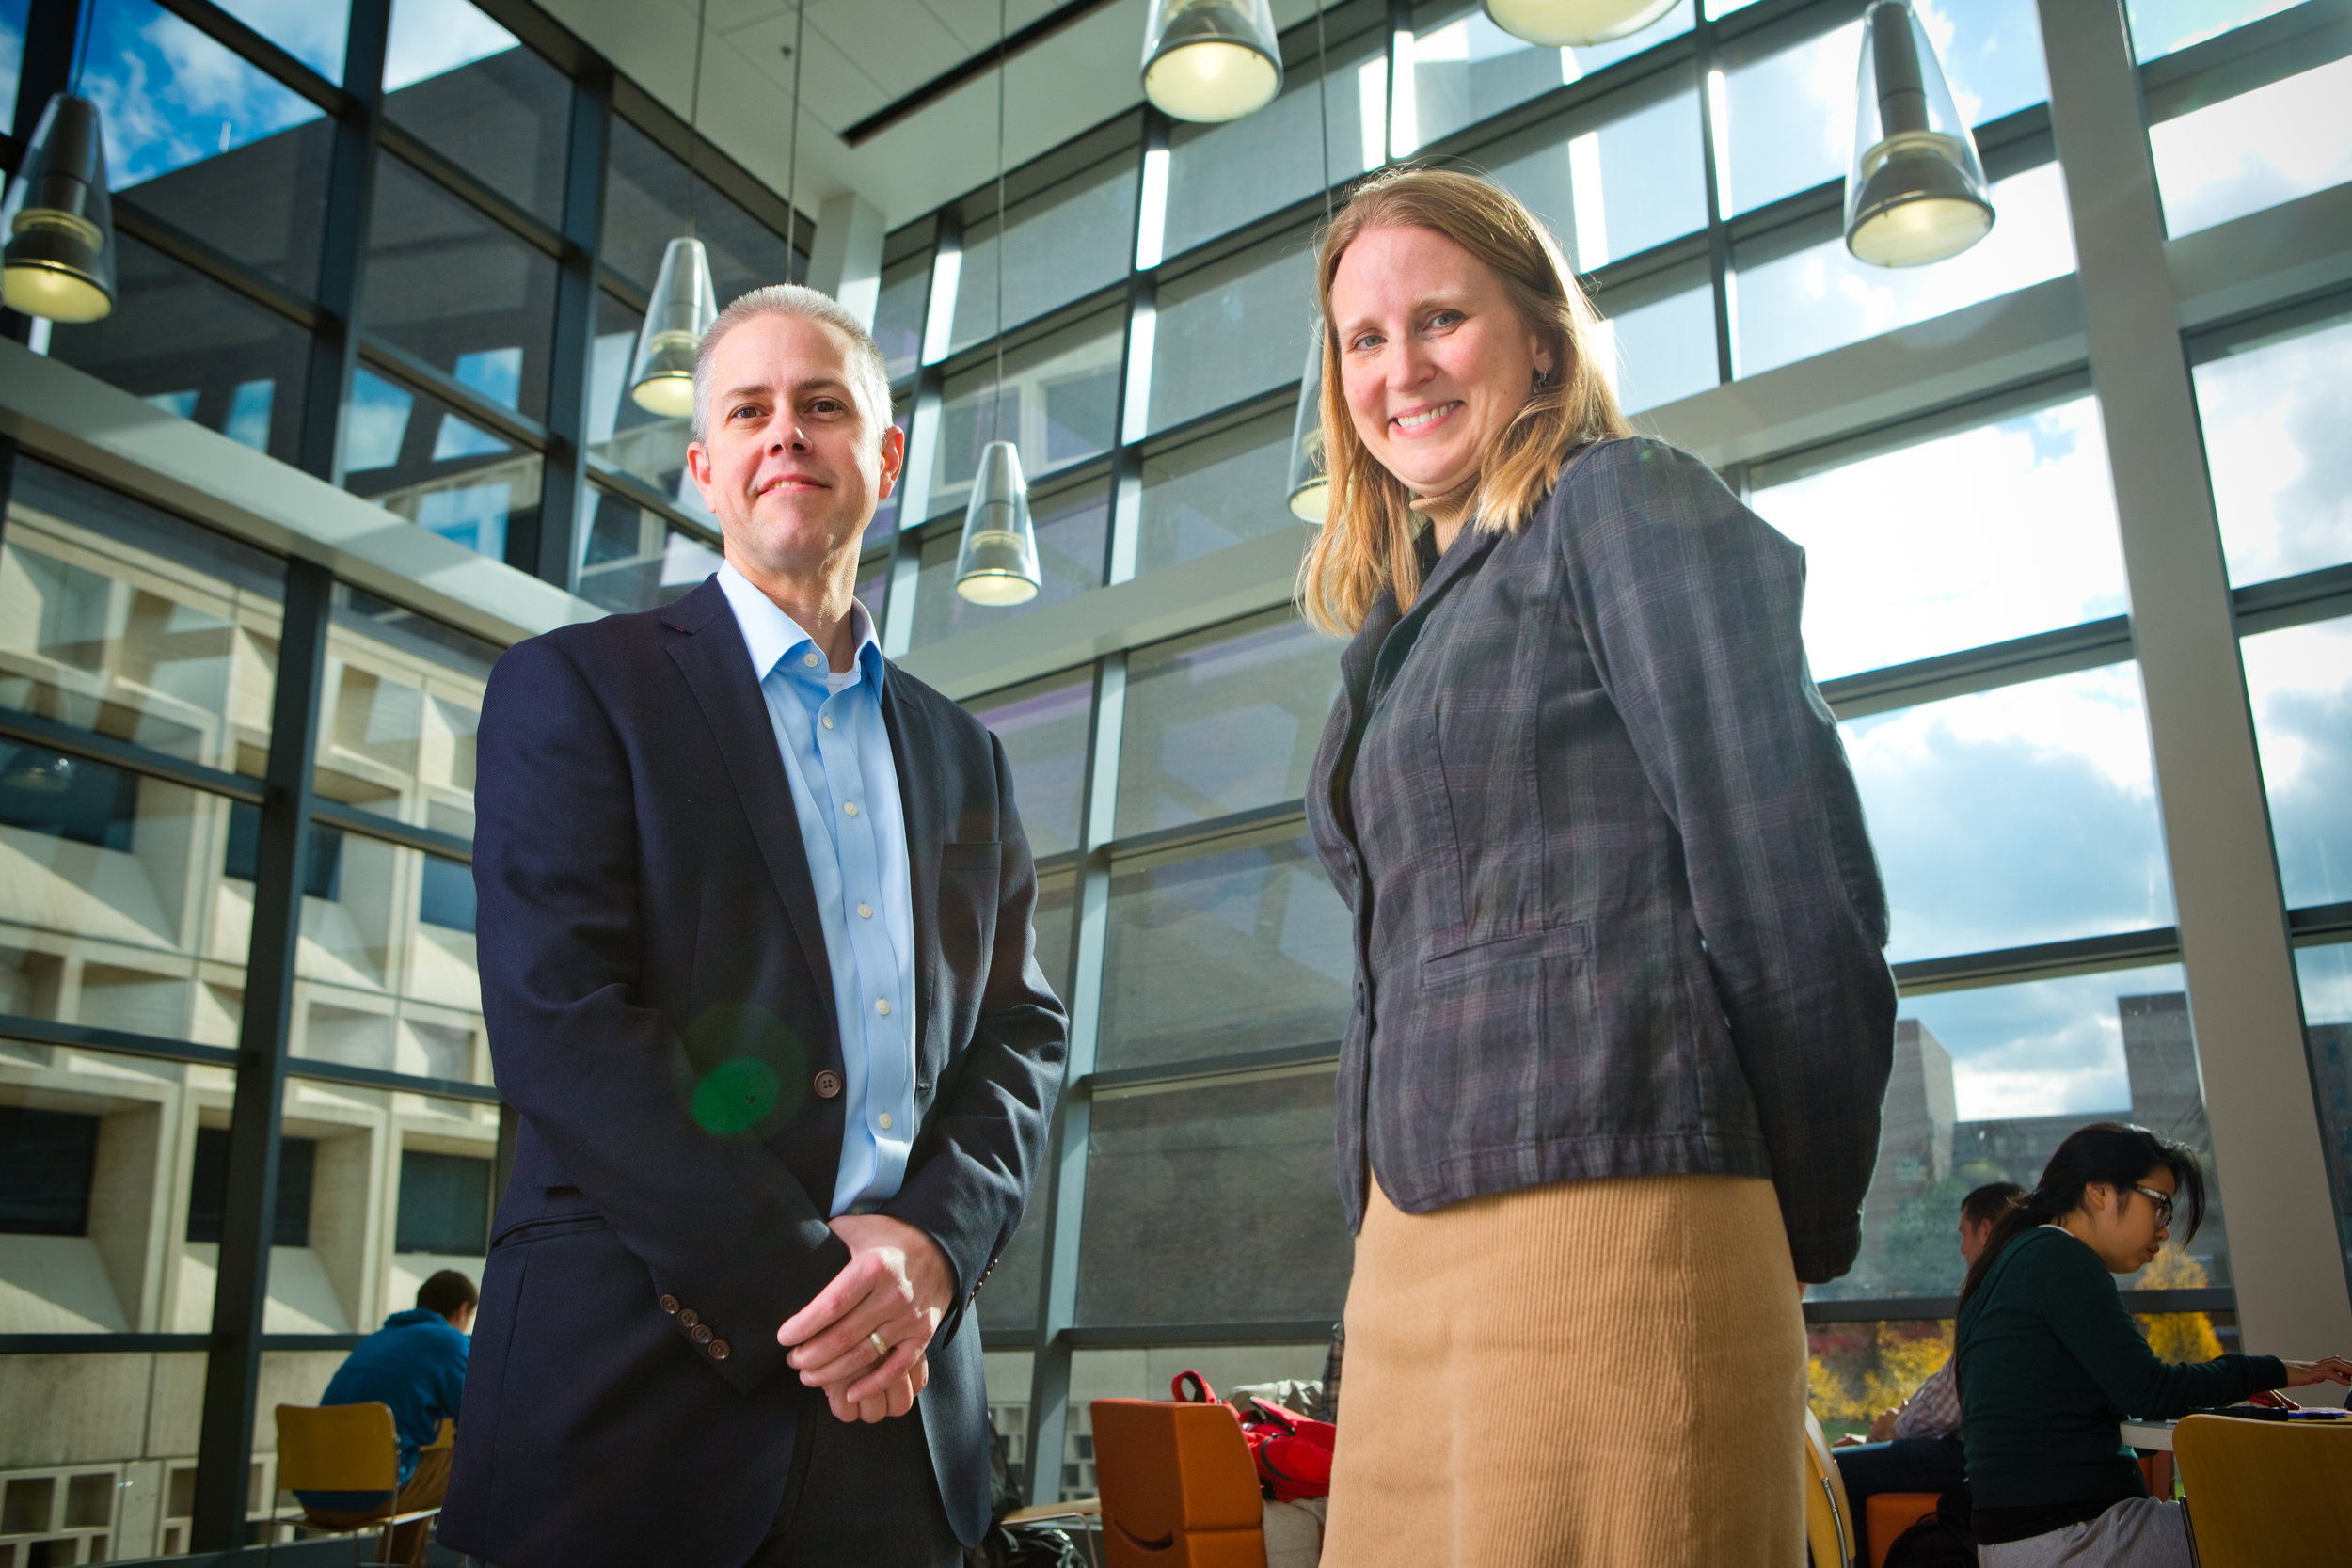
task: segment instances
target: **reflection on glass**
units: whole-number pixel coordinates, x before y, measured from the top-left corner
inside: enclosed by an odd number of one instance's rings
[[[2292,7],[2298,0],[2127,0],[2125,7],[2137,55],[2143,62],[2185,48]]]
[[[997,738],[1011,768],[1016,804],[1033,853],[1040,857],[1075,849],[1078,840],[1082,788],[1092,693],[1091,673],[1081,670],[989,694],[965,705]]]
[[[117,235],[118,305],[108,316],[86,325],[57,325],[52,329],[50,355],[140,397],[155,407],[211,428],[253,450],[293,460],[310,356],[310,337],[300,327],[126,235]]]
[[[1119,864],[1112,875],[1098,1063],[1104,1069],[1195,1060],[1268,1048],[1336,1041],[1347,1023],[1354,964],[1351,920],[1307,839],[1285,837],[1291,827],[1263,837]]]
[[[2339,619],[2244,638],[2241,652],[2259,745],[2282,889],[2288,906],[2299,907],[2352,901],[2352,797],[2344,788],[2352,765],[2352,620]]]
[[[366,325],[490,401],[537,419],[544,414],[557,271],[555,262],[389,155],[378,160],[362,314]]]
[[[1806,550],[1804,635],[1813,674],[1820,681],[2124,613],[2128,610],[2118,531],[2096,400],[2087,396],[1755,491],[1752,507]]]
[[[1692,77],[1677,71],[1672,95],[1596,126],[1567,135],[1548,127],[1534,150],[1507,157],[1498,154],[1492,178],[1521,199],[1546,224],[1575,269],[1586,273],[1702,227],[1706,219],[1699,105]]]
[[[914,373],[919,360],[932,267],[931,255],[927,251],[887,269],[882,276],[872,333],[882,354],[887,375],[894,384]]]
[[[1285,239],[1160,285],[1151,376],[1150,428],[1159,431],[1233,402],[1248,393],[1298,384],[1314,316],[1312,256],[1299,239]]]
[[[1098,1093],[1093,1104],[1080,1252],[1077,1321],[1088,1325],[1335,1320],[1343,1305],[1354,1253],[1333,1174],[1333,1076],[1321,1067],[1307,1075],[1149,1093]]]
[[[567,160],[569,83],[563,74],[466,0],[393,0],[385,80],[387,114],[474,176],[551,224],[561,223],[564,177]]]
[[[1711,389],[1720,383],[1712,286],[1704,284],[1617,310],[1606,295],[1598,303],[1604,312],[1598,342],[1614,368],[1614,383],[1623,411],[1632,414]]]
[[[1252,538],[1299,528],[1285,503],[1290,452],[1291,415],[1279,411],[1148,458],[1144,461],[1141,529],[1136,556],[1136,574],[1184,562]]]
[[[929,494],[930,515],[961,514],[982,451],[992,439],[1014,440],[1031,484],[1052,470],[1109,450],[1116,437],[1123,310],[1102,312],[1004,356],[1006,384],[1000,396],[993,358],[946,380],[938,455]]]
[[[628,385],[641,316],[610,293],[599,290],[596,336],[592,346],[586,434],[593,461],[633,476],[694,516],[710,517],[688,469],[687,448],[691,436],[690,418],[665,417],[645,409],[629,395]]]
[[[282,566],[272,558],[20,454],[0,549],[0,705],[79,729],[90,730],[226,771],[261,775],[265,766],[281,619]]]
[[[2177,237],[2352,180],[2352,119],[2343,110],[2352,87],[2352,59],[2347,57],[2152,126],[2149,135],[2169,234]]]
[[[1995,182],[1991,189],[1998,218],[1991,233],[1961,258],[1931,266],[1892,270],[1859,262],[1838,238],[1757,264],[1741,264],[1733,279],[1738,373],[1743,377],[1968,306],[2074,270],[2072,236],[2059,167],[2055,162]]]
[[[293,1047],[295,1054],[371,1069],[469,1082],[489,1082],[486,1042],[483,1033],[470,870],[458,863],[350,832],[323,832],[312,844],[312,860],[328,856],[332,874],[312,876],[305,890],[296,970],[303,988]]]
[[[581,560],[574,591],[581,597],[613,611],[638,611],[672,602],[699,585],[720,567],[722,554],[716,546],[672,525],[662,516],[626,499],[591,488],[583,494],[583,521],[580,531]]]
[[[1215,817],[1299,797],[1339,682],[1338,643],[1318,635],[1284,609],[1148,647],[1131,654],[1115,832],[1121,837]]]
[[[468,839],[472,835],[475,738],[483,690],[499,648],[344,584],[336,585],[315,778],[319,795],[367,812]]]
[[[1032,498],[1032,512],[1042,586],[1037,594],[1016,607],[992,607],[968,601],[953,590],[961,531],[950,528],[924,541],[915,596],[911,647],[918,647],[1000,624],[1012,617],[1029,613],[1102,585],[1109,510],[1109,491],[1097,482],[1057,494]]]
[[[1849,721],[1841,725],[1893,908],[1890,960],[1904,961],[2168,926],[2174,909],[2157,815],[2140,686],[2129,663],[2021,684]]]
[[[653,286],[667,242],[688,232],[686,164],[617,115],[612,121],[601,254],[603,263],[644,292]],[[784,237],[720,191],[705,178],[696,177],[692,205],[692,234],[706,245],[720,308],[754,288],[799,279],[803,265],[788,250]]]
[[[317,107],[150,0],[97,0],[90,19],[80,90],[99,105],[103,119],[108,173],[116,191],[281,283],[305,293],[314,289],[330,130]],[[341,14],[321,7],[317,23],[288,21],[296,29],[331,22],[340,54]]]
[[[2352,1276],[2352,944],[2338,943],[2299,949],[2296,957],[2311,1067],[2318,1102],[2331,1193],[2347,1276]]]
[[[467,420],[432,394],[413,390],[363,368],[356,370],[343,413],[344,487],[443,537],[492,559],[504,560],[509,531],[534,514],[540,499],[543,462],[537,453],[513,448],[504,438]]]
[[[1391,141],[1400,156],[1564,84],[1577,82],[1603,67],[1689,31],[1692,19],[1687,3],[1640,32],[1599,46],[1561,49],[1533,44],[1498,27],[1478,5],[1464,6],[1459,0],[1417,4],[1412,12],[1413,89],[1400,107]],[[1414,121],[1403,122],[1408,105]]]
[[[1269,106],[1241,119],[1214,125],[1178,123],[1171,130],[1163,254],[1174,258],[1190,246],[1321,191],[1325,129],[1317,126],[1318,84],[1311,68],[1302,66],[1290,73],[1286,89]],[[1382,163],[1388,63],[1384,45],[1377,38],[1334,52],[1327,91],[1328,183],[1337,184]]]
[[[1135,229],[1137,168],[1133,151],[1123,152],[1009,211],[1009,266],[1002,283],[1005,325],[1016,325],[1125,277]],[[965,230],[950,347],[952,353],[992,335],[995,329],[998,241],[993,214]],[[920,319],[910,315],[905,331],[919,339]],[[907,347],[911,370],[914,345]]]
[[[2196,366],[2195,385],[2229,577],[2241,586],[2352,560],[2352,448],[2342,436],[2352,424],[2352,322],[2340,319],[2313,330],[2236,346],[2223,356]]]

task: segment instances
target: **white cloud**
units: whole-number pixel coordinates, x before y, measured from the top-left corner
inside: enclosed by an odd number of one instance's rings
[[[2343,107],[2352,93],[2352,59],[2347,57],[2151,127],[2150,137],[2169,233],[2178,236],[2352,179],[2352,119]]]
[[[384,87],[389,92],[517,46],[516,38],[466,0],[395,0],[388,43]]]

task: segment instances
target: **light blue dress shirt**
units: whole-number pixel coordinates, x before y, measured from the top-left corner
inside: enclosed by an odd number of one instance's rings
[[[844,1139],[831,1213],[863,1211],[896,1195],[903,1181],[914,1125],[915,1020],[911,873],[905,825],[893,755],[881,705],[886,667],[866,609],[853,601],[854,668],[837,676],[810,635],[728,563],[716,574],[746,642],[789,782],[831,969],[843,1055]]]

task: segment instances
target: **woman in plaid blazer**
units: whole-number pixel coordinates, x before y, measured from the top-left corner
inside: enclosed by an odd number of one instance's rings
[[[1346,1312],[1351,1386],[1341,1422],[1326,1560],[1348,1564],[1801,1564],[1804,1422],[1807,1375],[1801,1284],[1834,1279],[1853,1263],[1893,1044],[1884,896],[1836,723],[1810,678],[1799,635],[1804,557],[1683,451],[1630,435],[1603,372],[1597,320],[1548,232],[1514,198],[1469,175],[1411,169],[1369,182],[1333,223],[1318,253],[1330,518],[1301,569],[1300,601],[1315,625],[1351,639],[1307,797],[1319,853],[1355,914],[1358,985],[1337,1082],[1339,1178],[1359,1248]]]

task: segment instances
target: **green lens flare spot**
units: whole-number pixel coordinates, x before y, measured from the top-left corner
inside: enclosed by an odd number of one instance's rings
[[[691,1114],[696,1123],[707,1132],[723,1136],[739,1135],[751,1130],[773,1108],[779,1092],[779,1081],[773,1069],[758,1060],[739,1058],[722,1063],[699,1083],[692,1097]]]

